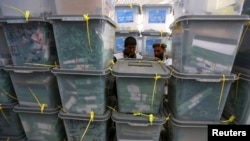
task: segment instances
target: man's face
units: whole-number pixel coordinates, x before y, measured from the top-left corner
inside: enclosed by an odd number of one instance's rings
[[[136,46],[137,45],[127,45],[125,48],[124,52],[130,56],[130,55],[134,55],[135,54]]]
[[[164,49],[163,48],[159,46],[160,47],[156,46],[158,47],[154,47],[154,56],[162,60],[163,60],[164,53]]]

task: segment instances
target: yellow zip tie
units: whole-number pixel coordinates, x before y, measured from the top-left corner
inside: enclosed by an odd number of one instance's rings
[[[9,125],[10,123],[10,122],[8,118],[7,117],[4,112],[1,104],[0,105],[0,110],[4,118],[8,123]]]
[[[227,123],[231,123],[235,120],[235,116],[233,115],[231,116],[230,116],[228,120],[225,120],[221,122]]]
[[[94,112],[92,110],[90,113],[90,119],[86,128],[82,136],[81,137],[80,141],[82,141],[90,125],[90,123],[94,121]]]
[[[160,30],[160,36],[161,40],[160,47],[162,42],[163,36],[163,30]]]
[[[134,32],[135,31],[135,27],[130,27],[130,32]]]
[[[108,108],[115,112],[117,110],[113,108],[114,107],[108,106],[107,105]]]
[[[3,4],[3,6],[4,6],[11,9],[16,10],[16,11],[21,13],[25,15],[24,16],[27,22],[30,16],[30,11],[28,10],[24,11],[15,7],[9,5]]]
[[[0,86],[1,91],[6,95],[15,100],[17,100],[17,98],[8,93],[8,92],[1,87]]]
[[[155,93],[156,90],[157,80],[161,78],[161,76],[156,73],[155,77],[154,78],[155,82],[154,80],[154,84],[152,96],[151,107],[153,106]]]
[[[47,107],[47,104],[41,104],[39,100],[36,96],[34,92],[33,92],[31,88],[28,87],[29,90],[32,95],[35,99],[37,103],[38,103],[40,107],[41,113],[43,113],[45,108]]]
[[[83,17],[86,21],[87,29],[88,41],[90,49],[91,53],[92,51],[91,42],[90,38],[89,27],[89,18],[88,14],[84,14]]]
[[[111,71],[112,71],[112,68],[111,67],[107,68]]]
[[[159,59],[158,63],[163,64],[164,64],[164,62],[160,60]]]
[[[26,10],[28,11],[25,11],[25,18],[28,23],[28,20],[30,16],[30,11]]]
[[[133,9],[133,4],[131,2],[129,5],[130,9]]]
[[[235,100],[234,102],[236,102],[237,98],[238,98],[238,94],[239,82],[240,77],[241,73],[239,73],[237,77],[236,84],[236,88],[235,97],[234,101]]]
[[[154,120],[154,118],[153,114],[150,114],[149,117],[149,121],[150,125],[152,125]]]
[[[166,121],[169,121],[170,119],[170,115],[172,114],[168,114],[166,118]]]
[[[154,117],[153,114],[149,114],[149,115],[138,112],[133,113],[134,116],[144,116],[148,117],[150,125],[152,125],[155,118],[156,120],[157,118],[158,117]]]
[[[243,34],[242,35],[239,43],[237,52],[238,52],[242,44],[244,37],[245,39],[246,32],[247,32],[250,25],[250,21],[248,21],[247,26],[243,32]]]
[[[218,110],[219,110],[221,102],[224,89],[225,82],[227,79],[226,80],[225,75],[223,75],[222,82],[222,88],[220,94],[219,102],[218,106]]]
[[[115,63],[112,59],[111,64],[114,65],[115,65]]]

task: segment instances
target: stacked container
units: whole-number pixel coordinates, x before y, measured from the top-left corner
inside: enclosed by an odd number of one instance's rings
[[[170,77],[170,73],[166,66],[160,62],[154,61],[131,59],[119,59],[113,67],[111,74],[116,78],[117,98],[118,108],[117,112],[112,112],[112,119],[115,123],[116,127],[116,131],[117,141],[128,140],[136,140],[140,141],[149,140],[158,141],[159,139],[161,127],[165,123],[165,119],[161,113],[160,109],[163,97],[164,92],[164,88],[166,80]]]
[[[117,30],[123,30],[130,31],[137,30],[138,20],[139,16],[141,13],[140,5],[136,4],[120,4],[115,6],[115,21],[118,25]]]
[[[231,86],[238,77],[232,72],[232,68],[244,28],[250,17],[241,14],[244,1],[236,0],[213,1],[209,0],[201,2],[198,0],[176,0],[174,6],[174,14],[175,20],[172,26],[172,53],[173,65],[168,68],[173,72],[168,84],[168,99],[167,106],[171,115],[171,117],[166,128],[170,141],[182,141],[190,139],[200,141],[206,141],[207,129],[207,124],[222,124],[221,120]],[[198,133],[189,132],[189,131],[198,131]]]
[[[55,136],[47,133],[51,130],[44,131],[37,128],[38,131],[32,132],[31,126],[26,126],[25,123],[34,124],[34,126],[42,126],[42,128],[50,128],[51,125],[46,123],[37,123],[36,119],[43,122],[52,120],[53,122],[54,118],[47,114],[42,115],[42,114],[52,110],[56,120],[58,111],[57,107],[61,104],[56,78],[50,70],[58,65],[57,51],[53,34],[52,25],[45,19],[50,15],[56,13],[54,1],[46,0],[24,0],[20,1],[16,0],[11,1],[3,0],[0,4],[2,16],[1,21],[7,46],[10,53],[13,64],[7,65],[3,69],[9,73],[16,94],[16,98],[19,104],[14,106],[15,110],[18,106],[19,111],[17,110],[13,111],[20,117],[27,139],[32,140],[35,136],[44,137],[42,140],[48,140],[52,138],[55,140],[61,140],[65,137],[63,124],[59,122],[57,128],[52,131],[60,133]],[[20,111],[24,111],[29,116],[24,116]]]
[[[59,62],[59,68],[53,68],[52,73],[56,76],[58,84],[60,96],[62,104],[62,109],[58,115],[60,119],[62,119],[64,124],[68,141],[74,141],[87,140],[92,141],[97,140],[104,141],[108,141],[108,134],[111,112],[107,110],[107,92],[109,92],[109,80],[110,72],[109,68],[112,64],[115,45],[115,28],[116,26],[114,21],[115,11],[115,0],[98,0],[88,1],[76,0],[72,1],[62,0],[55,0],[56,13],[46,18],[52,23]]]
[[[172,22],[171,18],[172,14],[172,5],[166,4],[146,4],[142,5],[143,23],[143,31],[164,32],[168,32],[169,34],[170,30],[169,27]]]
[[[235,118],[234,123],[237,124],[250,124],[250,119],[249,96],[250,74],[249,66],[250,56],[249,58],[250,53],[249,40],[250,34],[249,25],[245,26],[244,31],[242,34],[242,40],[240,45],[234,62],[232,71],[236,74],[237,74],[237,79],[233,84],[230,90],[230,91],[223,113],[226,117],[234,116]],[[248,1],[246,1],[244,6],[245,10],[250,8],[249,7]]]

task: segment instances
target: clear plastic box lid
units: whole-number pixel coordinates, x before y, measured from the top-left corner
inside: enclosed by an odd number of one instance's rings
[[[177,19],[176,19],[175,23],[176,23],[184,21],[190,21],[188,20],[195,21],[193,20],[198,21],[202,20],[207,21],[249,21],[249,19],[250,19],[248,15],[184,15],[186,16],[182,16]]]
[[[59,113],[59,117],[62,119],[78,120],[84,120],[88,121],[90,118],[90,114],[78,114],[66,113],[61,110]],[[109,119],[111,115],[111,111],[110,110],[106,110],[106,112],[102,115],[94,115],[94,121],[105,121]]]
[[[12,108],[19,103],[15,102],[12,102],[14,103],[8,103],[0,104],[3,109],[8,109]]]
[[[54,114],[58,114],[59,110],[59,107],[55,108],[45,108],[43,112],[44,113],[41,113],[41,109],[38,107],[23,107],[19,105],[15,105],[17,106],[14,106],[13,111],[17,113],[24,113],[39,114],[44,114],[49,115]]]
[[[148,125],[150,124],[149,119],[149,117],[147,116],[136,116],[132,114],[129,114],[117,112],[112,112],[112,117],[111,115],[112,120],[116,122],[117,123],[126,123],[130,124],[128,123],[143,124]],[[153,114],[153,118],[154,117],[152,125],[161,125],[165,123],[166,122],[166,118],[161,114],[160,113],[158,114]]]
[[[142,9],[147,8],[160,8],[165,7],[170,8],[171,12],[173,8],[173,5],[169,4],[143,4],[142,7]]]
[[[141,9],[139,4],[116,4],[115,7],[116,10],[120,8],[124,8],[133,9],[138,9],[140,15],[141,13]]]
[[[25,66],[20,66],[6,65],[8,66],[4,66],[4,70],[8,71],[11,72],[9,71],[17,72],[21,72],[25,73],[26,71],[26,73],[41,72],[50,72],[52,68],[53,67],[41,67]]]
[[[27,20],[23,17],[12,17],[6,18],[7,17],[3,18],[0,18],[0,23],[10,23],[8,24],[13,23],[21,23],[36,22],[46,22],[46,18],[38,17],[31,17],[27,19],[29,20]]]
[[[147,60],[133,59],[119,59],[121,60],[117,60],[116,64],[113,67],[111,72],[114,76],[119,77],[134,77],[149,78],[153,78],[157,75],[156,74],[161,76],[161,78],[169,78],[170,76],[170,72],[164,63],[156,61]]]
[[[55,20],[68,21],[77,21],[79,22],[86,21],[86,20],[83,15],[52,15],[54,16],[49,16],[48,15],[47,20],[51,21]],[[114,21],[107,16],[101,15],[88,15],[89,21],[96,20],[104,20],[108,22],[113,26],[116,27],[117,25]]]
[[[222,80],[223,74],[196,74],[182,73],[178,72],[171,66],[167,66],[172,73],[172,77],[173,76],[177,78],[184,79],[194,79],[201,82],[220,82]],[[232,73],[233,74],[228,74],[223,76],[228,80],[226,81],[233,81],[237,80],[237,79],[236,75]]]
[[[75,75],[106,75],[110,73],[110,70],[108,68],[104,70],[75,70],[65,69],[53,68],[52,71],[52,73],[56,74],[60,74]]]

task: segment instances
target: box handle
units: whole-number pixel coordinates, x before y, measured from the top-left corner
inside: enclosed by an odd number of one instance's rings
[[[129,61],[128,66],[144,67],[152,67],[152,63],[150,62],[130,62]]]
[[[145,124],[140,123],[142,124],[136,123],[127,123],[131,126],[138,126],[143,127],[151,125],[148,123],[143,123]]]
[[[198,78],[200,79],[195,79],[196,81],[203,82],[221,82],[221,79],[204,79]]]
[[[13,70],[14,72],[19,73],[33,73],[35,71],[27,70]]]

